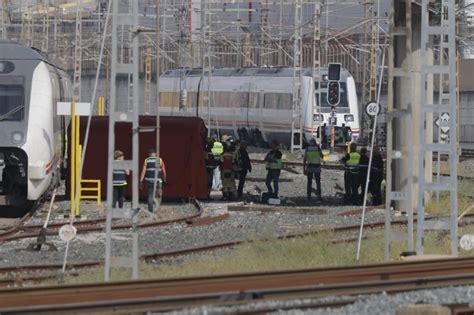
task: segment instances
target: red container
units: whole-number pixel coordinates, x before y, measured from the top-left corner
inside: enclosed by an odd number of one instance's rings
[[[160,117],[160,155],[165,163],[167,174],[167,181],[163,193],[163,198],[181,198],[192,197],[200,199],[207,198],[207,176],[204,157],[205,143],[207,132],[204,122],[200,118],[190,117]],[[82,178],[87,179],[100,179],[102,186],[102,199],[106,197],[107,186],[108,138],[108,117],[94,116],[92,119]],[[126,159],[131,159],[132,151],[132,124],[121,122],[115,125],[116,149],[123,151]],[[141,172],[144,161],[148,154],[148,149],[156,147],[156,132],[141,132],[139,136],[139,172]],[[150,116],[140,116],[139,123],[141,127],[156,126],[156,117]],[[81,117],[80,141],[83,145],[87,123],[87,117]],[[132,174],[130,174],[126,191],[126,198],[131,196]],[[69,192],[70,184],[69,178],[71,170],[68,171],[66,186],[67,192]],[[146,186],[140,192],[140,198],[146,197]],[[67,132],[70,136],[70,125]]]

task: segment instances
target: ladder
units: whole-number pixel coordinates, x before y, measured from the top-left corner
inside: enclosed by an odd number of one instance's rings
[[[118,12],[118,1],[112,1],[112,35],[111,74],[109,116],[108,149],[107,190],[106,237],[104,279],[109,282],[112,267],[127,267],[132,269],[132,279],[138,279],[138,229],[139,193],[138,189],[139,155],[139,95],[138,91],[139,65],[139,45],[138,2],[129,0],[129,12]],[[115,218],[132,220],[132,252],[131,257],[121,256],[112,258],[112,221]],[[113,208],[112,202],[113,188],[113,169],[132,169],[132,201],[131,208]],[[118,121],[132,123],[132,160],[114,161],[115,141],[115,125]],[[116,80],[119,75],[126,75],[130,77],[133,101],[132,108],[125,111],[119,109],[117,105],[117,94]],[[131,55],[127,62],[118,59],[119,44],[118,39],[119,26],[130,33],[132,40],[122,44],[127,47]]]
[[[301,32],[302,4],[302,0],[294,0],[294,24],[293,47],[293,77],[292,100],[292,116],[291,139],[291,151],[302,150],[303,130],[303,122],[301,110],[301,91],[302,81],[301,83],[302,75],[302,37]]]
[[[151,51],[150,42],[148,42],[145,52],[145,74],[144,95],[144,112],[146,115],[150,114],[150,105],[151,93],[150,89],[151,81],[152,68]]]
[[[312,77],[314,85],[314,91],[313,95],[317,95],[317,102],[315,97],[311,97],[312,103],[313,104],[311,112],[311,129],[312,137],[315,137],[319,139],[319,143],[321,143],[321,98],[321,75],[320,71],[321,63],[321,40],[320,27],[321,7],[321,3],[314,3],[313,24],[313,52]],[[317,123],[317,129],[320,131],[316,135],[315,129],[315,120]]]
[[[422,14],[421,21],[421,80],[420,85],[421,97],[420,122],[419,134],[420,140],[418,174],[419,184],[417,204],[417,227],[416,250],[418,254],[423,254],[425,233],[431,230],[442,230],[449,231],[451,239],[451,254],[457,256],[458,252],[457,193],[457,170],[458,158],[456,82],[455,5],[453,0],[422,0],[421,5]],[[433,192],[449,192],[450,205],[449,209],[440,209],[448,212],[443,215],[439,215],[429,221],[425,220],[425,208]],[[435,152],[448,158],[449,170],[449,176],[437,177],[435,181],[425,176],[429,171],[432,175],[432,155]],[[437,121],[439,135],[443,132],[447,135],[447,139],[443,140],[438,136],[436,141],[428,130]],[[434,58],[429,58],[432,53]]]
[[[400,132],[397,127],[404,123],[408,126],[412,126],[413,114],[411,102],[412,98],[412,65],[410,57],[412,53],[412,11],[411,0],[406,0],[398,2],[392,2],[392,13],[390,19],[390,39],[388,65],[388,98],[387,121],[386,184],[385,223],[384,244],[384,254],[385,260],[390,260],[392,241],[407,241],[407,249],[412,251],[414,246],[413,223],[413,207],[411,203],[413,184],[413,145],[411,136],[394,142],[394,132]],[[391,225],[391,215],[394,211],[407,212],[407,233],[394,231]],[[407,172],[406,181],[398,180],[393,171],[396,163],[406,165]],[[397,63],[395,49],[399,48],[404,51],[407,57],[404,64]],[[396,98],[394,86],[395,82],[404,88],[404,100]],[[405,24],[401,25],[400,20],[404,20]],[[394,19],[398,19],[397,24]]]

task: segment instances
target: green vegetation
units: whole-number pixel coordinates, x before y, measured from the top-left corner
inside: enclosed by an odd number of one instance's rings
[[[460,214],[470,205],[474,202],[474,184],[472,180],[458,180],[458,214]],[[439,193],[439,203],[437,202],[437,198],[434,192],[430,201],[426,203],[425,208],[427,214],[438,215],[448,215],[450,207],[450,193],[446,192]]]
[[[140,277],[144,279],[201,276],[234,273],[268,271],[303,268],[313,268],[334,266],[355,265],[357,242],[333,244],[330,240],[343,237],[334,233],[325,232],[317,233],[311,236],[284,240],[273,238],[277,231],[269,232],[266,241],[260,241],[248,242],[230,249],[226,249],[165,260],[152,264],[141,263]],[[361,248],[361,264],[366,264],[384,262],[384,234],[383,229],[364,231],[364,238]],[[450,235],[442,231],[426,233],[425,242],[425,254],[450,254]],[[459,181],[458,192],[459,214],[474,201],[474,186],[469,180]],[[103,281],[103,268],[80,271],[80,276],[69,276],[64,279],[64,283],[86,283]],[[433,203],[436,199],[427,205],[427,212],[431,214],[443,214],[442,209],[446,214],[449,207],[449,195],[441,194],[438,207]],[[391,248],[392,259],[398,259],[399,254],[406,249],[406,242],[393,242]],[[113,281],[130,279],[130,270],[114,270],[112,277]],[[474,225],[459,228],[459,236],[466,234],[474,234]],[[473,255],[474,251],[468,251],[460,250],[460,256]],[[49,284],[57,284],[63,281],[54,281]]]
[[[329,233],[318,233],[313,236],[284,240],[275,239],[264,241],[249,242],[231,249],[220,250],[205,254],[182,257],[177,259],[160,261],[155,264],[141,263],[140,278],[145,279],[202,276],[234,273],[268,271],[303,268],[313,268],[334,266],[355,265],[357,242],[333,244],[329,241],[336,235]],[[384,243],[383,230],[379,229],[364,233],[369,239],[363,240],[361,248],[361,264],[369,264],[383,262],[384,258]],[[425,254],[450,254],[450,237],[445,233],[427,233],[425,240]],[[80,272],[80,276],[74,276],[66,277],[64,283],[78,283],[99,282],[103,281],[103,267]],[[125,280],[130,279],[130,270],[114,270],[112,277],[113,281]],[[392,245],[391,254],[393,259],[398,259],[399,254],[405,249],[405,244],[399,242]],[[468,233],[474,234],[474,225],[461,229],[460,235]],[[470,252],[461,251],[460,255],[473,255]],[[49,284],[56,284],[61,282],[55,281]]]

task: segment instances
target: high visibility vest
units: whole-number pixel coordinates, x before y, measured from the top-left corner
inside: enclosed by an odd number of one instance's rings
[[[145,177],[144,179],[149,182],[153,182],[155,179],[156,163],[157,157],[150,157],[145,160],[146,168]],[[160,162],[160,166],[158,170],[158,174],[157,179],[162,179],[162,167],[163,163],[161,158],[159,158]]]
[[[321,164],[321,152],[317,146],[308,146],[306,155],[308,164]]]
[[[211,151],[215,156],[219,156],[223,154],[223,144],[220,142],[216,141],[215,143],[214,141],[213,148],[212,147]]]
[[[266,161],[266,169],[271,170],[281,170],[283,165],[281,157],[280,159],[274,158],[270,158],[270,160]]]
[[[113,170],[113,186],[126,186],[127,184],[126,171],[121,169],[119,170]]]
[[[349,155],[350,159],[346,161],[346,170],[354,174],[357,174],[359,171],[360,154],[357,152],[351,152]]]

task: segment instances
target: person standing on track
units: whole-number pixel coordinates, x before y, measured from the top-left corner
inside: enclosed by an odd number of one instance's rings
[[[213,141],[213,146],[211,150],[214,156],[214,160],[216,161],[220,161],[223,153],[224,148],[223,147],[223,143],[218,140],[217,135],[214,135],[213,137],[214,143]],[[221,185],[221,180],[220,167],[215,167],[214,170],[213,176],[212,189],[217,190]]]
[[[345,156],[342,161],[345,165],[345,171],[344,175],[345,187],[346,194],[345,195],[345,203],[350,204],[357,205],[359,202],[358,187],[359,189],[359,170],[360,154],[356,150],[357,148],[355,143],[350,143],[350,153]]]
[[[154,209],[154,205],[155,197],[153,193],[155,182],[155,172],[157,171],[156,193],[160,199],[162,196],[162,185],[166,183],[166,170],[164,161],[158,157],[155,149],[150,149],[148,158],[145,159],[140,178],[140,186],[143,182],[145,180],[147,184],[148,196],[147,200],[148,204],[148,210],[152,213]],[[159,160],[158,169],[156,165]]]
[[[123,208],[124,198],[124,189],[127,184],[127,177],[130,173],[129,170],[121,169],[113,169],[113,202],[112,207],[115,208],[117,203],[119,208]],[[116,150],[114,153],[114,158],[116,161],[124,159],[124,155],[122,151]]]
[[[310,141],[308,146],[305,151],[303,163],[303,171],[307,176],[307,197],[308,201],[311,200],[312,181],[313,175],[316,181],[317,191],[317,200],[322,202],[321,191],[321,160],[323,155],[319,146],[313,137]]]
[[[281,171],[283,165],[282,162],[282,154],[278,147],[278,142],[275,140],[273,140],[270,145],[271,150],[266,155],[264,160],[266,164],[267,175],[265,183],[267,187],[269,194],[278,199],[279,187],[279,179]],[[273,182],[273,187],[272,189],[271,182]]]
[[[252,171],[252,168],[249,156],[247,150],[247,143],[241,140],[239,148],[235,151],[234,156],[234,169],[239,179],[239,182],[237,192],[238,198],[242,198],[243,193],[243,189],[246,179],[247,173]]]
[[[378,205],[382,204],[382,198],[381,185],[384,178],[384,164],[383,159],[378,146],[374,146],[373,151],[372,161],[371,168],[371,173],[369,186],[371,193],[373,197],[373,205]]]

